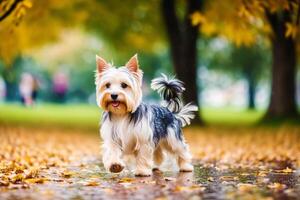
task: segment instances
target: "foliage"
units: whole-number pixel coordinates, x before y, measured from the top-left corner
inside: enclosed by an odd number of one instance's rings
[[[0,10],[1,12],[0,21],[6,20],[4,19],[13,14],[14,22],[16,24],[18,24],[22,18],[23,18],[29,8],[30,9],[32,6],[32,1],[30,0],[4,0],[0,1]]]
[[[191,15],[191,21],[194,26],[201,24],[200,30],[204,35],[211,36],[217,35],[225,37],[236,44],[237,46],[244,45],[248,46],[256,43],[257,38],[264,35],[268,35],[273,33],[266,15],[269,13],[271,14],[284,12],[288,12],[291,16],[291,21],[285,23],[287,28],[285,35],[287,37],[291,37],[294,39],[298,39],[297,35],[299,31],[300,4],[299,1],[285,0],[268,0],[264,1],[258,0],[252,0],[248,1],[240,0],[234,1],[227,0],[223,1],[208,1],[203,13],[196,12]]]
[[[79,0],[64,2],[66,1],[48,0],[44,1],[32,0],[4,0],[0,5],[5,5],[5,2],[11,2],[20,1],[20,5],[27,4],[32,6],[27,13],[22,15],[22,20],[18,19],[18,24],[14,23],[19,11],[17,7],[11,15],[1,22],[0,33],[1,38],[6,38],[6,40],[2,40],[0,44],[0,58],[9,66],[14,58],[19,54],[25,54],[30,53],[32,49],[39,47],[43,44],[58,40],[60,35],[64,30],[76,28],[83,29],[96,34],[104,41],[109,41],[109,44],[105,43],[105,50],[101,50],[100,55],[108,55],[107,49],[112,48],[120,57],[119,61],[124,59],[137,52],[142,52],[149,53],[162,48],[162,34],[157,34],[160,30],[159,15],[152,13],[157,13],[159,4],[155,1],[141,1],[137,4],[132,1],[123,2],[128,6],[120,6],[119,1],[99,1],[95,0],[83,2]]]

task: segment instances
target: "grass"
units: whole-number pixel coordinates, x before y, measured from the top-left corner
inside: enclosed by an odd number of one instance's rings
[[[19,104],[0,104],[0,124],[8,125],[12,125],[50,127],[56,126],[62,128],[87,129],[92,130],[96,130],[99,125],[100,109],[95,106],[84,104],[65,104],[61,105],[57,104],[39,104],[36,106],[31,108],[27,108]],[[202,108],[201,114],[205,121],[209,125],[239,126],[250,126],[258,122],[263,115],[263,111],[259,110],[260,111],[255,110],[251,111],[228,107],[226,108]]]
[[[97,129],[99,125],[100,110],[95,106],[80,104],[68,104],[64,105],[50,104],[46,104],[36,105],[35,107],[27,108],[19,104],[0,104],[0,124],[9,125],[15,125],[30,126],[51,127],[56,126],[60,128],[88,129],[93,130]]]
[[[259,122],[259,121],[263,116],[265,111],[261,110],[250,110],[231,107],[226,107],[224,108],[204,108],[201,110],[201,114],[205,122],[209,125],[214,125],[235,126],[249,126],[254,125]]]

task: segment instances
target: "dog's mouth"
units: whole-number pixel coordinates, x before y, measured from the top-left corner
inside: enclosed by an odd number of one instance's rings
[[[107,104],[110,104],[112,107],[117,108],[120,106],[121,102],[119,101],[112,101]]]
[[[112,100],[111,105],[116,108],[117,107],[120,105],[120,101],[113,101]]]

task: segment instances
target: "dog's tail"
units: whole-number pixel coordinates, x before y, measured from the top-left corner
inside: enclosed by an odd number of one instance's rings
[[[199,111],[197,106],[192,104],[193,103],[189,103],[180,108],[179,112],[175,113],[175,116],[181,121],[182,127],[183,127],[190,124],[192,119],[195,117],[195,112]]]
[[[190,103],[187,104],[183,106],[183,104],[181,98],[181,94],[183,93],[185,89],[183,85],[183,82],[173,77],[172,78],[168,78],[165,74],[162,74],[162,76],[158,78],[152,80],[151,87],[152,89],[157,91],[163,99],[164,101],[164,106],[168,108],[170,111],[174,113],[177,118],[181,121],[183,127],[189,124],[194,117],[195,116],[194,112],[198,110],[198,107]]]

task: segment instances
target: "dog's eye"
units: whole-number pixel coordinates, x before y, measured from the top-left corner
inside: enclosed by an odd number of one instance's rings
[[[107,88],[109,88],[111,84],[109,83],[108,83],[104,86]]]
[[[128,87],[129,86],[125,83],[121,83],[121,87],[124,89]]]

